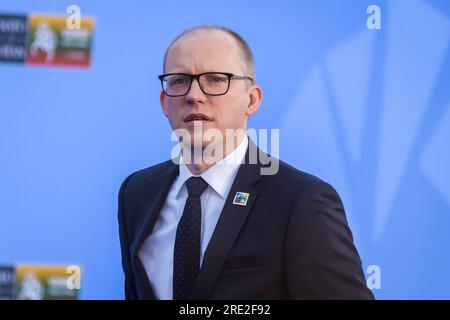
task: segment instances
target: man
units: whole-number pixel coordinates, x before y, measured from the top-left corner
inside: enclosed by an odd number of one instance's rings
[[[262,174],[269,161],[279,161],[260,151],[245,133],[249,117],[258,111],[262,98],[262,89],[256,84],[252,52],[245,41],[230,29],[212,26],[202,26],[184,32],[174,40],[168,48],[164,59],[164,74],[159,77],[162,84],[160,99],[162,110],[180,140],[181,152],[178,164],[171,160],[134,173],[123,182],[119,192],[119,228],[127,299],[373,299],[372,293],[366,286],[361,265],[339,196],[330,185],[313,176],[300,171],[280,161],[275,174]],[[213,139],[201,134],[213,129],[218,135]],[[217,152],[206,155],[206,151],[211,144]],[[249,161],[255,151],[258,156],[256,162]],[[231,128],[236,134],[231,138],[226,134]]]

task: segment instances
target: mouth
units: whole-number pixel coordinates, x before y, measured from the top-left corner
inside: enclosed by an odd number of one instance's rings
[[[212,119],[206,115],[201,113],[192,113],[185,117],[184,122],[187,123],[194,123],[198,121],[202,121],[200,122],[207,121],[211,121]]]

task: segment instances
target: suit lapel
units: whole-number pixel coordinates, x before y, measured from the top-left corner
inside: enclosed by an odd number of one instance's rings
[[[260,170],[261,166],[258,161],[256,164],[248,164],[249,152],[247,149],[246,162],[240,166],[237,174],[226,200],[221,214],[205,253],[202,266],[195,286],[192,293],[191,299],[208,299],[212,288],[220,273],[223,265],[241,229],[245,223],[255,201],[257,197],[257,191],[253,186],[260,178]],[[233,204],[233,202],[236,192],[242,192],[249,193],[247,204],[244,206]],[[249,149],[258,150],[251,140],[249,140]]]
[[[152,233],[154,225],[164,204],[170,188],[178,174],[178,165],[170,163],[168,168],[161,174],[156,177],[151,178],[143,183],[141,198],[140,197],[139,211],[141,214],[139,218],[139,226],[137,230],[137,234],[131,246],[131,253],[136,272],[138,297],[141,299],[156,299],[144,267],[141,262],[138,255],[140,248],[147,237]]]
[[[261,166],[259,157],[268,155],[262,153],[249,138],[249,144],[244,163],[240,167],[226,200],[218,222],[204,255],[203,263],[191,297],[193,299],[207,299],[227,257],[240,231],[244,225],[255,201],[258,193],[253,185],[261,178]],[[168,192],[179,172],[179,166],[170,162],[160,175],[151,178],[144,182],[139,207],[140,216],[138,225],[142,227],[137,229],[137,235],[130,247],[136,274],[136,282],[139,299],[156,299],[145,270],[138,256],[139,250],[145,240],[152,232],[154,225],[165,202]],[[250,193],[246,206],[232,204],[236,192]],[[257,154],[256,159],[251,157]]]

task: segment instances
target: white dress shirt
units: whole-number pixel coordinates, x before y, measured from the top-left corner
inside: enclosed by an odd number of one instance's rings
[[[172,185],[167,196],[165,203],[156,222],[152,233],[144,242],[139,251],[139,257],[144,267],[157,299],[168,300],[173,298],[173,262],[174,248],[177,226],[182,215],[188,194],[185,183],[190,177],[194,176],[180,158],[179,174]],[[200,264],[202,263],[204,254],[221,213],[230,189],[240,166],[244,159],[248,145],[248,138],[247,135],[234,151],[200,175],[209,185],[201,196],[201,205],[202,211]]]

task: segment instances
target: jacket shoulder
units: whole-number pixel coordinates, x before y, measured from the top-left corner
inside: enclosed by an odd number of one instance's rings
[[[314,175],[298,169],[287,163],[279,159],[279,168],[277,174],[273,175],[273,179],[280,181],[284,184],[296,189],[296,190],[300,190],[304,188],[309,188],[313,186],[331,187],[332,188],[330,184],[318,177]]]
[[[169,170],[173,169],[177,165],[171,160],[167,160],[167,161],[156,164],[140,170],[134,172],[128,176],[125,180],[129,180],[135,183],[140,182],[151,179],[155,179],[164,174]]]

